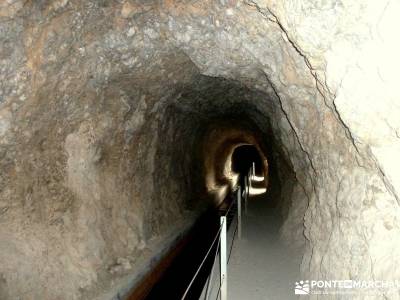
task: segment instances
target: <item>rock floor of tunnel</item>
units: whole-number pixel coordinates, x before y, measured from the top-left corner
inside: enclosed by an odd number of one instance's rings
[[[301,259],[301,254],[294,251],[280,241],[279,237],[280,219],[270,204],[272,195],[265,193],[260,195],[250,197],[248,201],[248,207],[246,215],[243,212],[242,223],[242,236],[240,240],[237,236],[234,242],[231,255],[228,266],[228,299],[233,300],[241,300],[245,299],[260,300],[297,299],[294,293],[294,289],[295,281],[299,281],[299,274]]]

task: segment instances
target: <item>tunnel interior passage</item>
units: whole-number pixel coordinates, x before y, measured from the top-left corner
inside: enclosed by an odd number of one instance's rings
[[[247,175],[248,177],[249,169],[251,173],[254,164],[254,174],[251,178],[253,185],[250,189],[250,194],[258,194],[265,193],[267,189],[267,185],[268,163],[266,159],[262,159],[259,151],[255,145],[243,145],[236,147],[232,155],[232,162],[231,167],[233,172],[238,174],[239,180],[238,182],[243,188],[245,185]]]
[[[199,75],[195,79],[196,84],[187,85],[177,98],[167,104],[163,121],[160,130],[156,165],[166,165],[170,168],[159,168],[155,175],[159,184],[157,188],[161,194],[174,194],[179,186],[182,193],[183,206],[187,209],[193,209],[198,205],[205,205],[211,202],[217,205],[234,189],[239,180],[239,174],[246,174],[254,161],[257,177],[262,180],[256,184],[259,188],[280,188],[280,183],[291,171],[291,166],[287,164],[286,154],[280,145],[279,136],[275,135],[271,121],[275,110],[273,102],[262,92],[251,90],[244,85],[236,81]],[[169,203],[164,211],[175,215],[180,208],[180,204],[175,208]],[[169,144],[172,139],[174,144]],[[278,201],[278,197],[273,197]]]
[[[198,74],[189,82],[164,97],[162,102],[150,92],[134,97],[141,99],[138,103],[132,103],[132,110],[119,106],[121,101],[109,101],[104,104],[104,111],[114,111],[117,117],[102,114],[77,125],[76,129],[65,138],[65,149],[68,154],[67,167],[69,189],[75,193],[70,195],[79,208],[74,216],[82,234],[82,242],[68,246],[83,249],[78,257],[91,257],[96,250],[101,262],[108,262],[101,273],[107,283],[114,277],[128,273],[122,265],[126,260],[133,269],[137,267],[136,262],[119,258],[143,256],[146,248],[156,249],[150,254],[155,257],[171,245],[170,237],[179,238],[182,228],[189,228],[194,220],[208,208],[219,205],[233,190],[238,178],[236,170],[244,170],[252,162],[256,162],[257,174],[269,169],[272,187],[280,188],[279,182],[287,182],[284,192],[286,197],[272,197],[281,203],[278,207],[284,216],[289,216],[291,205],[291,183],[285,179],[291,172],[285,149],[280,144],[280,135],[274,131],[276,108],[274,103],[267,94],[258,90],[253,90],[238,81],[212,77]],[[96,268],[98,261],[81,260],[89,265],[88,272],[94,276],[99,272]],[[302,212],[288,218],[292,222],[299,220],[293,227],[301,228]],[[87,214],[95,221],[90,229],[86,227]],[[146,270],[151,259],[137,269]],[[71,275],[64,274],[64,268],[58,272],[67,278]],[[58,290],[54,290],[54,299],[59,298]],[[154,243],[158,239],[162,241],[162,247]],[[75,282],[68,291],[75,291]],[[79,283],[81,278],[71,277]],[[242,167],[239,161],[243,161],[246,165]],[[303,238],[300,231],[298,237]]]
[[[264,169],[262,160],[257,149],[254,145],[244,145],[236,148],[233,153],[232,158],[232,171],[240,174],[241,175],[245,175],[254,163],[255,167],[255,171],[257,175],[262,176],[264,173]]]
[[[279,229],[280,237],[304,256],[302,263],[303,278],[330,278],[395,279],[400,277],[400,199],[399,136],[400,132],[397,77],[397,43],[392,31],[400,21],[390,0],[390,9],[380,1],[336,5],[334,1],[221,1],[15,1],[0,1],[0,299],[123,299],[122,290],[128,290],[187,232],[206,210],[213,209],[234,192],[238,177],[232,168],[232,155],[239,146],[255,146],[261,158],[257,171],[268,170],[268,189],[264,196],[272,201],[282,220]]]

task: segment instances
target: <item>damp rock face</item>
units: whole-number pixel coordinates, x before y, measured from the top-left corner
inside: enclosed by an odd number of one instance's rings
[[[172,238],[187,228],[220,191],[208,189],[206,182],[213,170],[213,187],[223,189],[227,183],[220,166],[207,166],[203,162],[224,160],[224,151],[206,151],[212,132],[220,130],[220,138],[230,135],[229,124],[235,124],[233,129],[253,136],[230,140],[226,147],[253,139],[275,164],[282,194],[281,205],[285,221],[281,229],[282,237],[304,254],[301,270],[305,278],[380,280],[398,279],[400,275],[400,159],[400,115],[398,79],[400,45],[396,39],[400,6],[397,2],[365,1],[361,2],[277,0],[211,1],[24,1],[17,0],[0,3],[0,299],[108,299],[133,287],[146,266]],[[381,296],[396,300],[400,296],[384,290]]]

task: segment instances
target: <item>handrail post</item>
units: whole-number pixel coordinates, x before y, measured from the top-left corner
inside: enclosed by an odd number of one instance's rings
[[[247,194],[249,195],[251,187],[252,179],[252,174],[251,170],[249,170],[248,179]]]
[[[221,294],[221,300],[227,300],[227,247],[226,243],[227,229],[227,219],[225,216],[221,216],[220,221],[221,226],[222,226],[220,238],[221,239],[220,244],[220,268]]]
[[[253,162],[252,165],[252,174],[254,178],[255,175],[255,162]]]
[[[252,171],[250,168],[249,173],[249,190],[250,192],[250,188],[252,185],[252,180],[253,178]]]
[[[245,209],[245,213],[247,216],[247,209],[248,193],[248,178],[246,175],[245,180],[244,193]]]
[[[246,192],[244,200],[245,204],[245,209],[244,207],[245,213],[246,217],[247,216],[248,204],[248,195]]]
[[[237,211],[238,215],[238,235],[239,239],[241,239],[242,233],[242,210],[241,205],[242,207],[242,201],[241,186],[239,186],[237,194],[237,203],[238,207]]]

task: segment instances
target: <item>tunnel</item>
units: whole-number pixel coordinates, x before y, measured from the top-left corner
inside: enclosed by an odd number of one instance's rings
[[[246,174],[250,168],[254,166],[256,174],[263,174],[268,171],[264,169],[263,162],[258,152],[257,148],[253,145],[243,145],[234,149],[231,160],[232,162],[232,171],[239,174]]]
[[[239,185],[244,188],[246,176],[248,177],[250,172],[255,176],[261,181],[268,176],[268,161],[261,158],[259,151],[256,146],[252,145],[242,145],[235,148],[232,154],[231,159],[231,166],[232,172],[238,174],[239,178]],[[264,186],[267,186],[267,181],[265,181]]]
[[[400,169],[398,154],[400,150],[398,90],[399,48],[394,30],[399,26],[399,4],[394,2],[289,1],[233,0],[209,1],[151,1],[129,0],[113,1],[75,0],[29,1],[16,0],[0,3],[0,299],[74,299],[144,299],[157,289],[177,263],[196,270],[220,225],[218,215],[227,208],[246,184],[250,184],[247,215],[242,215],[245,225],[242,240],[235,241],[228,282],[240,299],[293,299],[299,285],[309,299],[344,299],[350,289],[352,299],[400,299],[400,251]],[[183,287],[179,287],[172,298],[180,298]],[[363,282],[385,285],[364,288]],[[187,283],[193,275],[182,275],[181,281]],[[346,291],[334,282],[352,285]],[[255,170],[249,181],[248,173],[254,163]]]

